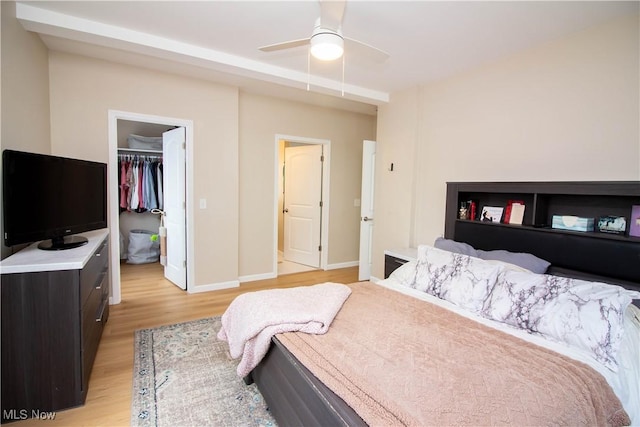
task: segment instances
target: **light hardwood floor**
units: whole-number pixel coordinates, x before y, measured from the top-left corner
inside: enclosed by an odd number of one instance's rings
[[[133,335],[135,330],[203,318],[222,314],[232,300],[240,293],[264,289],[293,287],[331,281],[341,283],[357,282],[358,267],[326,271],[315,271],[281,276],[273,279],[244,283],[238,288],[189,295],[163,278],[163,271],[159,264],[132,265],[122,264],[122,303],[110,307],[110,317],[105,327],[91,375],[86,403],[81,407],[57,412],[55,420],[43,422],[48,426],[126,426],[130,424],[133,358]],[[33,425],[43,426],[42,420],[31,419],[10,424],[21,427]]]

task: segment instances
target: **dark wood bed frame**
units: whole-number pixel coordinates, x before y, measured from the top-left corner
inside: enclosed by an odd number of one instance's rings
[[[476,248],[486,250],[503,249],[515,252],[529,252],[552,263],[547,273],[622,285],[630,289],[640,290],[640,238],[628,236],[632,205],[640,205],[640,181],[627,182],[495,182],[447,183],[447,195],[444,237],[470,244]],[[244,381],[248,383],[255,382],[263,395],[274,417],[280,426],[358,426],[367,424],[346,403],[318,380],[274,337],[268,354]],[[571,215],[596,218],[607,215],[623,216],[627,218],[627,232],[623,235],[592,232],[577,232],[557,230],[550,227],[552,215]],[[479,212],[483,206],[505,206],[509,200],[521,200],[526,204],[523,225],[513,225],[458,218],[460,203],[475,200]]]

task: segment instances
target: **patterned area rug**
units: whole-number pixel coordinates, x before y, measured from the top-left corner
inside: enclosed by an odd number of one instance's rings
[[[236,374],[237,360],[232,360],[228,354],[228,344],[217,339],[216,335],[220,328],[220,316],[189,322],[135,331],[134,362],[131,426],[276,426],[276,422],[268,411],[263,398],[254,384],[247,386]]]

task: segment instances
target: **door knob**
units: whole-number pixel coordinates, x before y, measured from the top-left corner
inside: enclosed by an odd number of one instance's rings
[[[283,211],[283,213],[288,213],[289,211],[286,207]]]
[[[369,218],[365,216],[365,217],[362,218],[362,220],[366,222],[369,221],[373,221],[373,218]]]

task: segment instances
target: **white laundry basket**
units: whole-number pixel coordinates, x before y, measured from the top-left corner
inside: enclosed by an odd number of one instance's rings
[[[140,264],[158,262],[160,255],[160,246],[157,238],[152,241],[153,232],[145,230],[131,230],[129,234],[129,241],[127,259],[127,263],[134,264]]]

